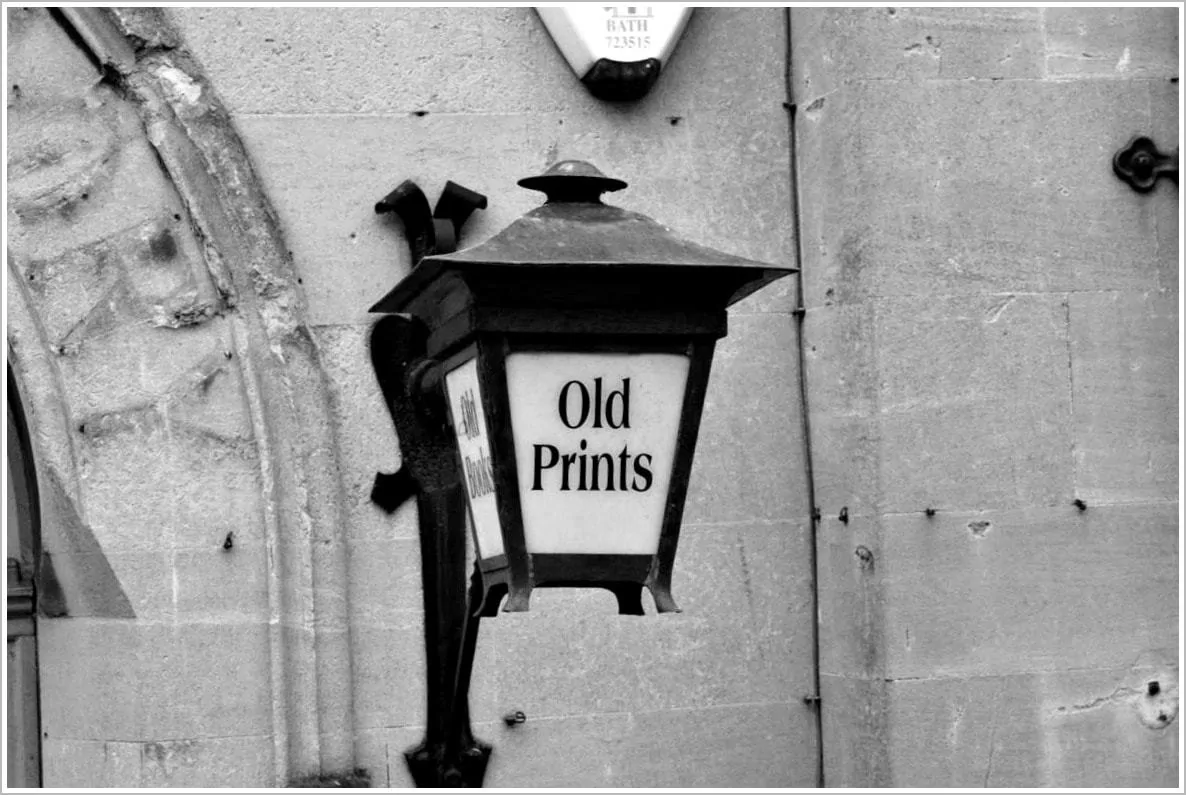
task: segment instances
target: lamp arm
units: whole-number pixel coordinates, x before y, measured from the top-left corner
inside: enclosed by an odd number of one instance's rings
[[[404,754],[417,787],[481,787],[491,748],[474,739],[469,719],[468,694],[480,618],[475,613],[481,585],[470,594],[467,606],[465,568],[466,501],[453,442],[445,419],[443,387],[439,378],[426,377],[435,369],[425,355],[427,329],[418,318],[389,314],[374,324],[370,339],[371,361],[398,437],[403,465],[396,475],[379,475],[375,488],[388,506],[399,497],[417,496],[425,619],[427,718],[424,742]]]

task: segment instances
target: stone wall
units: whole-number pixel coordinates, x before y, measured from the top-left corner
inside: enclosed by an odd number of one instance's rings
[[[1138,132],[1173,150],[1178,141],[1177,9],[917,9],[795,9],[792,13],[792,65],[804,276],[806,367],[816,498],[823,515],[819,536],[825,774],[828,784],[856,786],[1171,786],[1178,781],[1178,195],[1173,183],[1141,196],[1111,174],[1111,155]]]
[[[786,17],[781,10],[698,9],[658,86],[639,105],[612,108],[587,96],[529,9],[180,9],[63,14],[12,10],[10,32],[12,176],[9,345],[34,420],[42,480],[61,483],[57,521],[44,531],[66,605],[40,622],[46,785],[262,785],[362,768],[379,787],[410,784],[401,754],[419,740],[424,716],[422,615],[414,507],[388,517],[368,501],[373,473],[398,466],[397,444],[367,356],[368,307],[409,269],[401,226],[373,215],[373,204],[400,181],[414,178],[433,198],[448,178],[490,196],[490,207],[469,222],[463,245],[490,235],[539,202],[513,183],[562,158],[585,158],[632,185],[613,199],[705,244],[760,260],[793,265],[789,134],[785,106]],[[714,365],[674,579],[681,615],[620,618],[606,594],[541,592],[528,613],[484,621],[471,700],[477,735],[495,746],[488,786],[793,786],[817,781],[816,712],[802,698],[814,691],[810,525],[799,405],[794,283],[786,280],[734,308]],[[529,719],[512,730],[500,718],[518,709]]]
[[[376,786],[409,786],[402,753],[420,739],[424,717],[421,583],[414,507],[387,516],[368,500],[374,472],[398,467],[398,446],[368,360],[369,307],[411,267],[400,223],[373,215],[373,204],[405,178],[435,197],[449,178],[491,198],[465,229],[463,246],[490,236],[540,201],[513,183],[560,159],[583,158],[631,184],[610,201],[646,213],[704,245],[803,270],[805,405],[801,402],[796,282],[787,278],[735,307],[715,359],[673,583],[682,614],[619,618],[608,594],[539,592],[529,612],[483,622],[471,700],[477,735],[494,746],[487,786],[813,786],[820,772],[815,688],[812,506],[820,508],[817,536],[823,774],[836,786],[1168,786],[1178,781],[1178,357],[1178,195],[1171,183],[1141,196],[1111,175],[1111,154],[1139,132],[1171,150],[1178,139],[1176,9],[699,8],[653,92],[633,106],[604,105],[578,84],[530,8],[226,8],[9,10],[7,343],[33,432],[44,514],[39,633],[46,786],[264,786],[363,769]],[[528,721],[508,728],[501,716],[518,710]]]

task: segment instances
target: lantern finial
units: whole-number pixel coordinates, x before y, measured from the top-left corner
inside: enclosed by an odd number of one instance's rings
[[[517,184],[524,188],[544,192],[547,196],[547,203],[600,203],[600,195],[605,192],[617,191],[627,187],[627,183],[619,179],[608,177],[589,162],[578,160],[566,160],[555,163],[542,174],[519,180]]]

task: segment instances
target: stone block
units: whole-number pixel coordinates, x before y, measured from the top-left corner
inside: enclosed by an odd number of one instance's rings
[[[318,326],[314,331],[330,391],[345,509],[347,514],[346,536],[367,541],[417,538],[416,511],[411,500],[393,515],[386,514],[373,503],[370,497],[377,471],[393,473],[399,469],[401,461],[398,440],[391,417],[385,405],[370,358],[369,347],[369,324]]]
[[[804,108],[798,119],[805,295],[807,306],[823,305],[830,289],[836,302],[856,302],[876,296],[984,294],[1154,288],[1158,283],[1155,214],[1106,168],[1116,148],[1150,119],[1148,87],[1119,81],[1036,82],[1035,81],[873,81],[854,83],[826,97],[815,110]]]
[[[204,549],[182,549],[174,553],[172,575],[177,616],[179,620],[200,621],[224,624],[235,624],[266,621],[269,615],[268,572],[267,554],[261,539],[239,534],[233,535],[231,550],[217,542]]]
[[[87,789],[108,785],[107,768],[108,760],[104,742],[96,740],[86,740],[66,739],[47,734],[42,740],[42,787],[49,788]]]
[[[868,679],[824,674],[820,676],[824,781],[827,787],[852,788],[893,787],[893,774],[889,744],[890,730],[885,693],[887,683],[881,678]]]
[[[143,223],[155,222],[167,225],[180,220],[185,211],[168,176],[163,172],[155,151],[146,138],[136,108],[107,87],[100,86],[69,99],[16,102],[10,110],[14,129],[12,154],[13,174],[12,208],[16,222],[10,229],[14,250],[31,257],[50,257],[103,239]],[[187,238],[191,233],[179,225],[176,229]],[[192,237],[185,253],[193,254]]]
[[[837,305],[809,311],[805,323],[807,378],[816,498],[821,510],[833,514],[845,506],[852,515],[874,512],[920,512],[928,508],[1000,507],[1055,504],[1072,499],[1072,463],[1067,442],[1071,427],[1066,316],[1062,296],[1009,295],[886,299],[851,305]]]
[[[921,511],[928,507],[979,508],[1058,504],[1071,499],[1071,465],[1066,444],[1070,433],[1070,386],[1067,368],[1067,314],[1062,296],[998,296],[915,298],[878,302],[875,312],[881,436],[881,510],[889,512]]]
[[[276,208],[308,301],[308,319],[311,324],[372,324],[377,317],[367,313],[410,269],[410,254],[399,219],[375,214],[374,205],[405,179],[414,180],[434,204],[447,179],[491,197],[489,209],[476,212],[463,231],[461,246],[469,246],[495,233],[539,202],[529,192],[513,187],[518,179],[542,170],[543,152],[533,153],[523,145],[529,138],[530,117],[503,114],[470,116],[436,114],[425,116],[350,116],[281,118],[247,117],[236,123],[252,160]]]
[[[811,690],[811,598],[806,527],[780,523],[743,526],[684,527],[673,576],[673,594],[684,612],[656,616],[645,598],[646,617],[619,616],[609,593],[543,589],[533,593],[530,614],[504,614],[483,622],[479,644],[493,648],[495,718],[518,709],[533,717],[693,708],[731,704],[770,702],[800,697]]]
[[[802,518],[808,515],[801,422],[796,412],[786,407],[796,405],[798,392],[796,322],[789,315],[753,314],[731,317],[729,336],[717,342],[692,470],[684,516],[685,524]]]
[[[352,583],[350,594],[351,624],[361,626],[405,627],[410,619],[419,620],[423,609],[420,552],[419,542],[415,539],[394,539],[387,541],[351,539],[349,543],[349,557],[348,566]]]
[[[1179,363],[1175,344],[1179,329],[1177,294],[1153,293],[1089,293],[1070,295],[1071,341],[1074,394],[1074,451],[1076,463],[1076,494],[1090,505],[1117,502],[1176,501],[1179,487]]]
[[[52,736],[65,739],[153,740],[159,738],[195,738],[258,734],[271,730],[270,690],[259,685],[269,680],[266,625],[168,625],[89,619],[56,619],[39,623],[42,690],[42,726]]]
[[[1036,79],[1044,77],[1046,56],[1043,22],[1043,9],[1034,7],[1017,7],[934,8],[901,9],[898,18],[909,12],[930,30],[939,59],[938,76],[943,79]]]
[[[1180,250],[1179,190],[1177,185],[1163,177],[1152,195],[1143,198],[1153,204],[1155,208],[1161,289],[1177,294],[1179,290],[1181,261]],[[1151,102],[1152,124],[1149,135],[1163,151],[1167,152],[1175,146],[1179,138],[1179,109],[1181,105],[1179,84],[1176,77],[1171,80],[1149,82]]]
[[[850,516],[846,523],[833,514],[822,517],[817,534],[819,668],[822,676],[873,679],[883,676],[885,669],[885,621],[888,608],[886,586],[887,566],[877,522],[866,517]],[[825,693],[825,718],[828,714],[828,697]]]
[[[237,114],[388,113],[483,111],[487,113],[511,113],[531,109],[553,109],[570,93],[585,90],[576,83],[536,17],[529,8],[307,8],[284,14],[277,9],[174,9],[173,14],[187,42],[232,111]],[[394,73],[402,76],[397,82],[388,78]],[[385,65],[376,70],[376,57]]]
[[[423,725],[425,718],[425,663],[423,617],[419,610],[392,611],[383,624],[367,622],[351,624],[352,665],[354,681],[355,725],[360,729]]]
[[[885,688],[895,726],[891,741],[894,771],[893,786],[906,788],[945,787],[1033,788],[1038,787],[1173,787],[1178,777],[1177,671],[1151,668],[1082,670],[984,677],[923,679],[888,683]],[[1148,695],[1149,681],[1158,681],[1159,693]]]
[[[71,401],[72,418],[81,423],[90,420],[92,415],[140,409],[168,398],[191,405],[214,396],[209,393],[219,373],[228,374],[235,368],[224,355],[230,349],[229,331],[221,321],[214,321],[206,328],[164,329],[146,330],[129,314],[117,308],[113,311],[100,310],[106,317],[91,316],[91,329],[85,335],[65,342],[66,349],[58,359],[65,389]],[[243,401],[232,389],[231,404]],[[244,419],[238,419],[237,430],[242,430]]]
[[[420,726],[363,729],[356,732],[356,762],[359,767],[368,771],[372,788],[413,788],[414,783],[408,770],[404,755],[406,751],[419,745],[424,736],[424,729]],[[489,734],[490,725],[476,728],[475,734],[481,739],[488,742],[493,739]],[[485,786],[490,786],[488,776]]]
[[[515,113],[597,108],[613,112],[617,109],[592,97],[573,74],[535,13],[528,8],[306,9],[285,15],[262,9],[173,9],[173,17],[232,111],[237,114],[395,114],[422,111],[433,113]],[[698,105],[708,108],[749,108],[766,100],[777,106],[781,98],[784,23],[780,9],[698,8],[654,89],[633,107],[646,113]],[[381,53],[387,68],[376,71],[372,58]],[[385,76],[390,73],[403,76],[394,86]],[[771,85],[772,94],[759,89]]]
[[[675,787],[801,787],[815,784],[815,748],[809,743],[799,744],[795,740],[808,730],[797,725],[814,719],[801,704],[734,705],[709,709],[633,712],[604,716],[583,716],[529,721],[512,729],[498,729],[485,787]]]
[[[1096,77],[1127,78],[1174,77],[1178,76],[1180,9],[1115,7],[1105,8],[1052,7],[1044,10],[1047,51],[1046,70],[1050,77]]]
[[[52,559],[55,573],[69,584],[66,589],[68,615],[73,618],[89,616],[102,617],[108,612],[103,609],[104,596],[98,586],[99,578],[96,574],[106,562],[127,598],[137,620],[143,622],[171,622],[176,614],[173,587],[175,574],[172,554],[165,550],[139,550],[126,552],[115,552],[105,555],[101,552],[76,554],[67,553],[55,554]],[[83,592],[82,598],[69,598],[79,591]],[[77,577],[65,575],[67,571]]]
[[[654,217],[695,242],[733,254],[782,267],[797,267],[792,207],[788,121],[777,92],[771,91],[770,100],[760,107],[735,115],[694,111],[687,123],[691,134],[692,158],[690,173],[673,172],[665,182]],[[795,276],[786,276],[732,308],[731,315],[762,311],[789,312],[793,307]],[[677,198],[682,196],[701,198],[694,206]]]
[[[1177,597],[1177,508],[1174,504],[1091,507],[1084,511],[1071,506],[998,512],[881,516],[879,565],[886,613],[883,638],[887,677],[900,678],[944,676],[985,676],[1023,672],[1126,666],[1147,651],[1177,647],[1177,616],[1172,607]]]
[[[958,80],[973,78],[1042,78],[1045,60],[1041,8],[928,8],[806,8],[793,10],[792,20],[795,93],[800,109],[844,85],[863,80],[887,81]]]
[[[239,541],[258,538],[262,516],[259,466],[252,448],[239,449],[211,440],[188,440],[169,434],[163,426],[156,426],[156,414],[147,413],[107,415],[108,424],[92,423],[80,446],[80,465],[87,519],[101,547],[108,552],[136,549],[219,548],[228,532],[234,531]]]
[[[6,8],[7,23],[6,58],[10,86],[19,88],[19,97],[41,100],[77,97],[98,80],[98,73],[81,50],[72,46],[66,34],[50,15],[48,8]]]
[[[823,514],[836,516],[843,507],[852,515],[875,513],[881,493],[880,431],[876,417],[880,398],[876,359],[876,307],[871,304],[825,305],[807,310],[803,326],[804,362],[807,391],[806,407],[811,434],[812,472],[816,504]]]
[[[161,740],[142,743],[139,787],[150,788],[176,787],[197,788],[251,788],[272,786],[274,779],[273,759],[274,743],[271,736],[251,736],[207,738],[192,740]]]
[[[880,81],[933,79],[939,76],[941,50],[928,14],[935,9],[881,8],[796,8],[791,11],[791,51],[793,59],[794,96],[801,112],[808,110],[813,102],[855,80],[867,79]]]
[[[645,109],[659,105],[674,111],[684,107],[700,116],[710,112],[721,118],[737,118],[753,115],[780,119],[785,130],[785,112],[780,105],[785,98],[786,10],[778,7],[752,8],[719,6],[715,7],[696,7],[683,34],[652,93],[656,98]]]
[[[218,787],[248,788],[271,786],[273,742],[271,736],[248,736],[242,737],[155,740],[146,742],[44,739],[44,786],[56,788],[93,788],[106,787],[120,789],[175,787],[209,788]]]

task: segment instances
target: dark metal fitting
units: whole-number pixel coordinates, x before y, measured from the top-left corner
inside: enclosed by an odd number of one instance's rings
[[[1088,507],[1085,501],[1081,499],[1077,498],[1071,503],[1081,511],[1085,511]]]
[[[838,517],[839,521],[844,524],[847,525],[849,521],[849,514],[846,506],[841,509]]]
[[[435,249],[436,237],[426,196],[416,183],[410,180],[405,180],[374,206],[377,214],[395,213],[404,224],[406,238],[410,248],[413,267]]]
[[[503,719],[508,727],[512,727],[515,725],[525,723],[528,717],[521,710],[505,714]]]
[[[434,225],[438,236],[437,245],[437,253],[448,253],[456,250],[461,228],[476,209],[486,209],[488,202],[486,196],[448,180],[433,211]],[[446,226],[445,233],[449,235],[447,240],[442,239],[442,225]]]
[[[1138,192],[1147,193],[1153,190],[1159,177],[1166,176],[1177,185],[1179,152],[1176,147],[1171,154],[1162,154],[1150,138],[1143,136],[1136,136],[1125,147],[1115,153],[1112,163],[1114,173]]]
[[[434,210],[430,211],[426,196],[416,183],[410,180],[405,180],[374,206],[377,214],[395,213],[404,224],[406,237],[410,248],[413,268],[426,256],[452,252],[456,250],[462,227],[475,209],[485,209],[488,203],[486,196],[448,180]]]
[[[425,358],[416,363],[409,369],[405,382],[405,388],[407,396],[414,406],[416,411],[425,419],[437,423],[443,423],[446,416],[446,409],[441,369],[437,360],[430,358]]]

